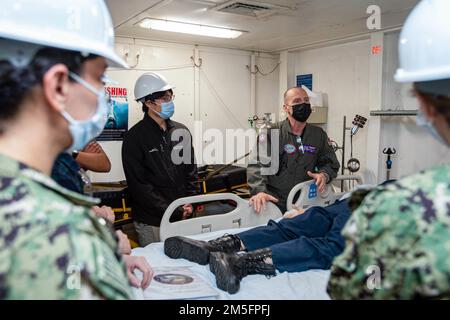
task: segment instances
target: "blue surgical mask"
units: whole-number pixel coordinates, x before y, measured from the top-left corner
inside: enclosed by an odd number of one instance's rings
[[[416,119],[416,121],[417,125],[425,128],[436,140],[445,145],[447,145],[447,143],[430,121],[428,120],[422,111],[420,107],[419,106],[418,113]]]
[[[73,139],[73,143],[67,151],[71,152],[77,150],[82,150],[89,142],[97,137],[103,130],[106,123],[108,110],[107,105],[105,90],[98,90],[75,73],[71,72],[70,71],[69,76],[97,96],[97,107],[96,112],[90,119],[84,120],[76,120],[69,114],[65,111],[61,112],[62,116],[69,122],[69,129]]]
[[[174,107],[175,109],[174,102],[172,101],[170,102],[161,104],[161,112],[157,112],[157,113],[161,118],[166,120],[170,118],[174,115]]]

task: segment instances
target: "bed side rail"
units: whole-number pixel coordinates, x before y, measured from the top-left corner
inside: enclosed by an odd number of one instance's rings
[[[232,193],[222,193],[220,194],[213,194],[188,197],[178,199],[171,203],[164,213],[161,223],[160,230],[160,235],[161,241],[173,236],[186,236],[228,229],[251,227],[265,224],[271,219],[277,219],[283,216],[278,207],[272,203],[267,203],[265,210],[258,214],[254,211],[252,206],[249,205],[248,200],[245,200]],[[178,207],[188,204],[202,203],[213,201],[220,201],[222,200],[230,200],[235,201],[237,205],[235,209],[230,212],[224,214],[205,216],[174,222],[170,222],[170,218]]]
[[[287,201],[287,211],[297,208],[302,209],[306,209],[313,206],[327,206],[334,203],[337,200],[344,195],[344,192],[337,192],[335,188],[331,183],[326,185],[325,193],[319,194],[314,180],[310,180],[305,182],[300,183],[293,187],[288,196]],[[357,175],[343,175],[333,179],[333,182],[346,181],[355,181],[359,184],[364,183],[361,177]],[[295,202],[293,201],[295,196],[300,190],[300,194],[298,198]]]

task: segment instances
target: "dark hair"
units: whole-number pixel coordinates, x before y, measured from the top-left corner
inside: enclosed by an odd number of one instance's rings
[[[416,85],[414,85],[414,89],[416,94],[420,95],[428,104],[433,106],[435,108],[436,112],[442,115],[446,120],[448,125],[450,125],[450,97],[448,97],[440,95],[435,95],[422,92],[418,89]]]
[[[174,90],[170,89],[169,90],[156,92],[152,94],[147,96],[144,98],[144,102],[142,104],[142,111],[145,113],[147,113],[149,108],[144,103],[148,101],[155,102],[155,100],[159,99],[165,96],[167,92],[170,92],[172,95]]]
[[[6,60],[0,60],[0,134],[2,131],[1,123],[12,119],[18,115],[20,111],[20,107],[30,91],[36,86],[42,84],[43,77],[48,70],[53,66],[60,63],[65,65],[73,72],[79,74],[81,70],[82,63],[87,59],[95,58],[91,55],[84,59],[80,53],[71,51],[47,47],[39,50],[28,65],[23,67],[16,67]]]

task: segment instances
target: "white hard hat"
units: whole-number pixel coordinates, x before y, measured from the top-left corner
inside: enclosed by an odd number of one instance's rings
[[[450,0],[422,0],[413,10],[407,19],[401,33],[399,43],[399,54],[400,66],[395,75],[395,80],[399,82],[420,82],[447,79],[450,78]]]
[[[135,85],[134,93],[136,101],[139,101],[147,96],[157,92],[161,92],[169,90],[176,88],[169,84],[165,77],[159,74],[153,72],[149,72],[144,74],[140,76]]]
[[[64,49],[79,52],[85,55],[94,54],[105,58],[110,66],[128,68],[127,64],[114,52],[114,30],[110,14],[103,0],[4,0],[0,0],[0,60],[7,59],[16,64],[28,63],[39,49],[43,47],[50,47]]]

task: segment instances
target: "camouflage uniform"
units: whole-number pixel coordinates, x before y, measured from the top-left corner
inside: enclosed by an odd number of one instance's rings
[[[124,265],[117,253],[117,243],[112,233],[105,225],[105,221],[94,216],[89,209],[96,204],[95,199],[84,197],[60,187],[49,177],[0,154],[0,299],[90,299],[94,298],[107,299],[128,299],[132,297],[131,289],[128,282]]]
[[[331,297],[337,299],[406,299],[422,297],[437,298],[450,298],[450,165],[444,165],[410,176],[376,189],[367,196],[360,207],[354,212],[343,230],[343,234],[346,239],[346,247],[343,253],[334,260],[328,290]]]

